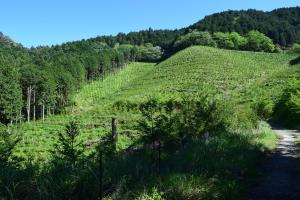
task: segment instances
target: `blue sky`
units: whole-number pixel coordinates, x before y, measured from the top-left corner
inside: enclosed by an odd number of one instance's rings
[[[98,35],[116,34],[119,32],[125,32],[135,31],[151,27],[155,29],[171,29],[184,27],[194,23],[201,19],[205,16],[213,13],[231,9],[244,9],[253,8],[267,11],[281,7],[288,7],[300,5],[300,0],[1,0],[0,4],[1,8],[0,17],[0,31],[9,36],[16,41],[28,47],[40,45],[46,45],[59,44],[68,41],[78,40],[86,38],[94,37]]]

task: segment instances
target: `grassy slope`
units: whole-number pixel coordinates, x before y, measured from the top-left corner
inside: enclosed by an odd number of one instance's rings
[[[295,57],[285,54],[274,54],[230,51],[206,47],[195,46],[182,51],[165,61],[157,65],[153,64],[140,63],[130,64],[127,68],[116,74],[109,77],[103,81],[96,81],[84,87],[74,98],[75,106],[68,108],[65,114],[49,117],[45,123],[39,121],[25,124],[22,128],[24,132],[24,138],[17,150],[17,154],[22,155],[31,155],[42,158],[55,140],[55,132],[63,129],[63,125],[57,123],[66,123],[72,119],[76,119],[83,123],[109,122],[110,119],[103,117],[108,115],[115,114],[121,119],[134,120],[135,116],[130,113],[119,113],[110,107],[115,102],[121,100],[136,102],[142,101],[149,96],[158,96],[161,98],[167,98],[185,93],[198,92],[212,95],[216,98],[223,99],[227,101],[231,101],[239,105],[239,109],[243,109],[243,106],[255,101],[265,99],[274,99],[279,96],[286,81],[292,78],[296,67],[290,67],[288,62]],[[86,140],[95,138],[110,130],[107,128],[87,129],[83,128],[82,140]],[[129,141],[121,137],[121,145],[126,145]]]

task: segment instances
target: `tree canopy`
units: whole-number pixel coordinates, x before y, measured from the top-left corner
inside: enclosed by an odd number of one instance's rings
[[[232,11],[232,10],[214,14],[206,17],[198,22],[187,28],[190,29],[195,29],[201,31],[208,31],[212,33],[221,32],[236,32],[240,34],[246,34],[252,30],[256,30],[266,35],[273,40],[274,43],[283,46],[289,46],[297,42],[300,42],[300,29],[299,25],[300,21],[299,13],[300,11],[300,7],[296,7],[292,8],[287,8],[277,9],[270,12],[266,12],[254,10],[254,9],[238,11]]]

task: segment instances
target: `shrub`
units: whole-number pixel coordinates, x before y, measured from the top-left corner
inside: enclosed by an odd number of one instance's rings
[[[79,142],[77,139],[80,133],[78,125],[76,122],[73,121],[66,125],[65,133],[59,133],[58,136],[58,141],[56,145],[55,146],[55,150],[52,152],[54,157],[54,162],[60,161],[72,167],[76,167],[75,166],[80,159],[83,154],[83,149],[82,142]]]
[[[146,192],[146,191],[138,197],[137,196],[137,200],[164,200],[163,195],[163,193],[159,192],[158,191],[156,188],[153,188],[151,192]]]
[[[247,39],[236,32],[231,32],[229,35],[229,37],[233,43],[234,45],[234,49],[239,50],[240,50],[244,49],[247,43]]]
[[[192,32],[182,36],[174,43],[174,47],[176,50],[180,50],[188,47],[194,45],[199,45],[216,47],[216,43],[209,32],[202,32],[194,31]]]
[[[247,44],[247,39],[235,32],[230,33],[226,33],[218,32],[213,35],[215,41],[216,41],[219,48],[230,49],[240,50],[244,49],[246,44]]]
[[[13,150],[20,140],[16,135],[9,130],[0,130],[0,165],[7,165],[9,161],[9,159],[12,154]]]
[[[246,49],[252,51],[259,51],[270,52],[274,52],[276,48],[277,47],[273,44],[272,40],[262,33],[261,33],[257,31],[250,31],[246,36],[248,43],[247,41]]]
[[[300,54],[300,44],[296,43],[290,48],[289,53],[291,53]]]
[[[272,117],[274,105],[274,102],[270,101],[261,101],[257,103],[256,102],[255,109],[256,111],[258,116],[263,120],[268,120]]]
[[[161,47],[157,46],[154,46],[150,43],[146,43],[145,45],[141,46],[138,47],[138,51],[137,60],[142,61],[150,61],[150,62],[159,60],[161,57],[163,53]]]
[[[283,93],[281,98],[276,104],[274,109],[274,113],[273,122],[282,125],[295,128],[299,128],[300,126],[300,80],[295,80],[297,81],[292,81]]]
[[[141,119],[138,122],[136,128],[142,135],[141,140],[147,144],[155,144],[155,142],[162,142],[167,150],[173,150],[184,146],[188,142],[200,138],[205,134],[212,134],[226,128],[227,124],[225,117],[227,113],[224,109],[222,109],[218,102],[209,100],[207,97],[184,97],[181,101],[171,100],[164,102],[160,102],[154,99],[151,99],[140,105],[140,111],[142,115]]]

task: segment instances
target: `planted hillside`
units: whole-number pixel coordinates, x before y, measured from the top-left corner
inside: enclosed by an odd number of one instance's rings
[[[165,199],[197,199],[201,198],[218,199],[225,194],[225,200],[238,198],[245,185],[241,179],[253,176],[257,173],[260,152],[275,148],[277,137],[261,119],[268,119],[272,114],[272,109],[281,96],[287,86],[287,82],[296,79],[299,75],[299,65],[290,66],[290,60],[295,59],[296,55],[288,54],[275,54],[225,50],[208,47],[194,46],[181,51],[172,57],[158,64],[134,63],[109,75],[102,80],[95,81],[83,87],[72,99],[73,105],[68,107],[62,114],[48,117],[45,122],[39,121],[24,124],[21,128],[21,139],[13,149],[12,155],[20,160],[16,166],[11,160],[7,161],[11,174],[18,173],[23,177],[18,179],[2,174],[3,185],[12,190],[10,186],[14,181],[21,185],[14,189],[14,195],[29,195],[27,186],[31,188],[30,197],[37,198],[41,195],[49,196],[54,195],[59,199],[81,197],[98,198],[100,193],[107,198],[118,199],[134,199],[159,197]],[[56,187],[52,187],[48,180],[53,180]],[[112,127],[116,132],[117,136],[113,138]],[[21,170],[17,165],[28,166]],[[116,120],[111,127],[112,117]],[[39,183],[33,185],[34,180]]]
[[[275,103],[279,100],[288,81],[297,79],[299,72],[298,66],[291,67],[289,61],[295,57],[295,55],[242,52],[223,50],[207,47],[203,47],[195,46],[180,52],[171,58],[157,65],[141,63],[131,64],[127,67],[114,75],[112,74],[102,81],[96,81],[82,88],[78,94],[73,98],[74,105],[65,110],[65,114],[49,117],[45,124],[39,123],[34,123],[24,124],[25,138],[23,148],[40,147],[42,152],[46,151],[48,147],[53,141],[53,135],[48,135],[52,132],[63,127],[70,120],[75,119],[87,124],[91,124],[103,121],[110,122],[110,116],[114,115],[120,118],[120,129],[124,123],[124,132],[129,127],[125,127],[140,117],[130,112],[119,112],[116,108],[128,105],[141,103],[145,101],[150,97],[156,97],[160,99],[180,98],[185,95],[192,95],[203,94],[211,98],[229,102],[236,108],[237,119],[243,120],[244,114],[252,114],[256,120],[255,112],[261,113],[260,115],[266,119],[270,118]],[[90,133],[83,138],[85,139],[95,137],[103,131],[108,133],[109,129],[100,128],[94,130],[82,129]],[[131,143],[124,134],[124,141]]]

